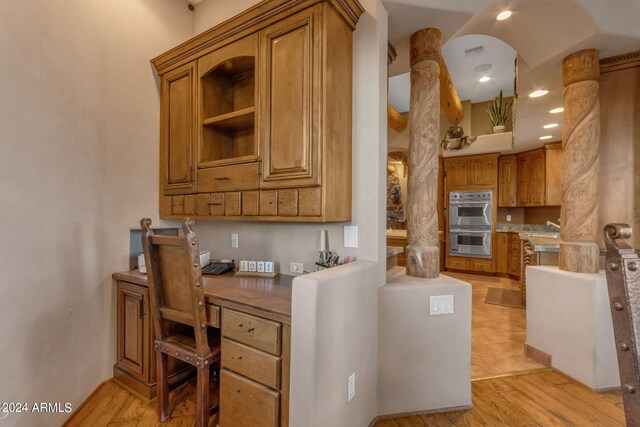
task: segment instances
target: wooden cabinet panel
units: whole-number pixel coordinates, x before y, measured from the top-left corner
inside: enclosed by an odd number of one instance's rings
[[[185,195],[184,198],[184,214],[187,215],[194,215],[196,212],[196,195],[192,194],[193,195]]]
[[[259,214],[259,195],[258,191],[254,191],[250,192],[242,192],[242,215],[250,216],[254,216]]]
[[[124,282],[118,281],[117,288],[117,328],[118,332],[117,347],[117,365],[136,378],[144,382],[149,381],[149,370],[150,356],[149,352],[150,342],[149,326],[146,304],[148,300],[148,292],[147,288]]]
[[[561,183],[562,167],[563,151],[561,143],[545,145],[545,187],[546,191],[545,204],[548,206],[559,206],[562,202],[562,188]]]
[[[210,214],[214,216],[221,216],[225,215],[225,194],[221,193],[210,194],[210,203],[209,201],[210,209]],[[233,197],[232,200],[233,202]]]
[[[529,191],[529,206],[545,206],[545,155],[543,149],[532,153],[530,157],[531,167],[531,171]]]
[[[473,185],[478,186],[493,186],[497,185],[497,176],[498,172],[496,160],[495,158],[478,158],[471,161],[473,173]]]
[[[509,268],[509,274],[515,276],[520,276],[520,256],[511,254],[510,253],[508,266]]]
[[[473,184],[473,175],[472,177],[469,161],[465,159],[445,159],[445,168],[446,172],[447,186],[450,190],[454,190],[458,188],[464,188]]]
[[[471,260],[470,258],[470,269],[474,271],[483,272],[494,272],[493,268],[492,267],[492,261],[489,259],[476,259],[472,258]]]
[[[207,320],[207,324],[212,327],[219,328],[220,326],[220,321],[221,311],[219,306],[213,304],[207,303],[206,306]]]
[[[227,309],[223,309],[222,314],[222,335],[242,343],[275,355],[280,355],[281,347],[281,324],[276,322],[247,314]]]
[[[298,216],[298,190],[279,190],[278,193],[278,212],[280,216]]]
[[[274,216],[278,214],[278,191],[261,191],[259,199],[260,205],[260,215],[270,216]]]
[[[225,338],[223,337],[221,351],[221,367],[235,372],[269,387],[276,389],[280,389],[280,378],[281,358],[261,351]]]
[[[182,194],[195,192],[195,161],[194,150],[196,126],[195,117],[196,106],[195,102],[196,84],[195,73],[196,63],[193,61],[166,74],[162,77],[161,128],[161,155],[163,194]]]
[[[447,268],[459,270],[467,270],[470,268],[469,265],[468,258],[462,257],[449,257],[446,261],[447,265]]]
[[[177,215],[183,215],[184,213],[184,197],[185,196],[182,195],[178,196],[173,196],[172,199],[172,214]]]
[[[500,232],[496,233],[497,257],[497,273],[508,274],[508,265],[509,243],[509,234]]]
[[[499,161],[498,207],[511,207],[516,206],[517,198],[517,160],[516,156],[502,156]]]
[[[261,31],[261,88],[263,94],[260,98],[261,108],[263,168],[260,187],[267,188],[313,185],[320,184],[318,126],[318,93],[315,89],[319,83],[319,71],[320,61],[315,58],[321,51],[320,39],[316,35],[316,8],[310,8],[277,23]]]
[[[196,214],[200,216],[210,216],[210,195],[207,193],[204,194],[198,194],[196,200]]]
[[[220,374],[220,425],[238,427],[275,427],[279,425],[279,393],[255,382],[234,373],[226,369],[221,369]]]
[[[528,206],[530,198],[529,194],[530,192],[531,163],[529,160],[528,156],[518,156],[517,161],[517,206]]]
[[[204,192],[228,191],[241,190],[253,190],[258,189],[258,163],[254,162],[244,164],[224,166],[198,170],[198,192]]]
[[[241,193],[236,192],[234,193],[226,193],[224,196],[224,216],[238,216],[242,213],[241,202]]]
[[[321,199],[322,193],[320,188],[311,188],[309,189],[303,189],[299,190],[298,198],[299,198],[298,205],[299,203],[299,216],[320,216],[321,212]]]

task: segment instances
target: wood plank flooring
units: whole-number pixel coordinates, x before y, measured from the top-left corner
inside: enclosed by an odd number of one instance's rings
[[[506,373],[545,367],[524,355],[524,344],[526,336],[526,310],[522,309],[489,304],[484,302],[488,288],[492,287],[519,290],[519,282],[509,279],[496,277],[446,272],[446,274],[472,284],[472,379],[484,378]]]
[[[473,381],[472,386],[473,409],[466,410],[379,420],[374,427],[462,426],[625,426],[624,411],[620,391],[613,392],[596,393],[562,374],[549,368],[538,372],[501,378]]]

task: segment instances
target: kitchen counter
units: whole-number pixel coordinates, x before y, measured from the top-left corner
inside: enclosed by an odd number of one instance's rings
[[[529,241],[533,245],[535,252],[559,252],[560,237],[559,232],[555,228],[544,225],[518,224],[496,224],[496,232],[505,233],[518,233],[521,240]]]
[[[403,253],[404,253],[404,248],[399,246],[387,246],[386,255],[387,258]]]

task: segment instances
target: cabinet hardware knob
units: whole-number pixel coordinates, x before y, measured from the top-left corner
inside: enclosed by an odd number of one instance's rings
[[[638,268],[638,266],[636,262],[630,262],[628,265],[628,269],[631,271],[636,271]]]
[[[249,333],[250,333],[254,332],[255,328],[250,328],[246,331]]]
[[[624,305],[623,304],[619,302],[615,302],[613,305],[613,308],[617,311],[622,311],[624,309]]]

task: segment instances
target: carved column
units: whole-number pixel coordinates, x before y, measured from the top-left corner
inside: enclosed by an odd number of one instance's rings
[[[599,61],[597,49],[587,49],[568,56],[563,60],[563,81],[565,87],[563,97],[564,114],[563,133],[562,201],[561,212],[561,237],[559,266],[561,270],[583,273],[598,273],[598,264],[599,248],[596,242],[598,227],[597,185],[598,179],[598,148],[600,136],[600,111],[598,95]]]
[[[441,33],[437,28],[427,28],[413,34],[410,41],[411,88],[410,97],[410,137],[408,163],[409,167],[408,181],[407,224],[407,236],[408,237],[406,275],[424,278],[437,278],[439,273],[438,227],[437,204],[438,149],[440,114],[440,84],[439,80],[440,68],[438,64],[441,56]]]

